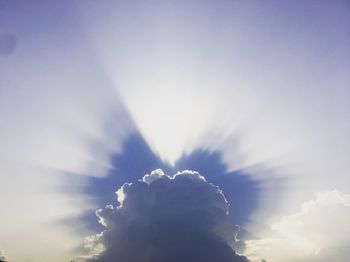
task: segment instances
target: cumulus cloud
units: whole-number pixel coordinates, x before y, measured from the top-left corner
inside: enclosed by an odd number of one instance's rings
[[[171,177],[165,174],[160,170],[156,170],[149,175],[145,175],[142,180],[132,183],[126,183],[117,192],[119,205],[115,206],[109,205],[97,211],[97,215],[100,219],[100,223],[107,229],[101,233],[87,238],[85,244],[90,250],[93,255],[87,262],[103,262],[119,261],[142,262],[150,261],[154,262],[161,261],[199,261],[244,262],[249,260],[235,253],[234,249],[238,227],[231,224],[228,219],[229,205],[220,189],[209,183],[201,176],[197,172],[187,171],[180,172]]]
[[[13,1],[1,5],[0,28],[0,176],[3,186],[0,193],[0,205],[3,210],[0,227],[0,242],[15,261],[43,261],[41,252],[43,244],[50,253],[50,261],[61,261],[73,244],[68,242],[73,239],[78,242],[80,238],[69,234],[52,223],[88,205],[74,202],[81,198],[56,192],[57,184],[74,184],[50,169],[80,174],[104,175],[109,167],[110,154],[120,149],[120,142],[127,132],[130,124],[119,103],[119,95],[142,135],[151,147],[162,159],[173,162],[182,154],[200,147],[220,151],[231,170],[254,167],[261,163],[278,168],[276,175],[289,179],[279,206],[275,205],[276,184],[268,183],[271,172],[263,172],[260,168],[250,169],[247,173],[264,182],[259,207],[253,221],[265,224],[267,217],[287,214],[312,194],[333,187],[348,193],[350,164],[349,121],[349,46],[348,27],[350,19],[348,4],[343,0],[297,3],[249,1],[203,1],[159,1],[155,3],[120,1],[87,1],[76,3],[62,0],[54,4],[32,3],[23,5]],[[13,203],[24,203],[20,209]],[[42,216],[42,210],[51,210],[46,214]],[[36,235],[35,241],[27,231]],[[116,125],[109,126],[111,118]],[[273,213],[266,206],[273,206]],[[236,142],[230,143],[232,136]]]
[[[261,202],[252,220],[257,226],[275,221],[285,214],[293,213],[299,205],[316,193],[336,188],[348,193],[350,182],[350,162],[347,157],[350,153],[349,96],[350,41],[348,36],[350,17],[348,2],[340,0],[316,2],[312,1],[267,1],[204,1],[200,4],[196,1],[158,1],[154,4],[119,2],[84,2],[82,17],[90,34],[94,37],[96,48],[138,129],[153,151],[166,161],[173,162],[183,154],[199,148],[220,151],[230,170],[244,170],[255,179],[261,181]],[[276,197],[276,185],[269,182],[276,177],[287,181],[283,190],[283,197]],[[261,166],[272,169],[275,176],[264,170]],[[282,203],[277,206],[276,199]]]
[[[350,229],[349,225],[350,217],[350,194],[345,194],[339,191],[334,190],[317,194],[314,200],[308,201],[303,204],[300,212],[293,215],[287,216],[280,221],[274,224],[271,228],[270,237],[257,240],[246,241],[246,250],[245,254],[254,261],[259,261],[262,256],[272,262],[309,262],[313,261],[322,262],[330,261],[345,262],[350,260]]]

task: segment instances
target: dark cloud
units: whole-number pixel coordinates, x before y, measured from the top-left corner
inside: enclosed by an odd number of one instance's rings
[[[87,260],[89,262],[178,262],[194,261],[247,262],[246,258],[235,253],[234,248],[238,228],[230,223],[228,217],[229,205],[219,188],[209,183],[196,172],[186,171],[179,173],[172,177],[163,174],[159,169],[135,183],[125,184],[117,192],[118,199],[120,204],[115,207],[111,205],[97,211],[97,215],[100,219],[100,223],[106,228],[102,233],[86,239],[86,247],[90,249],[94,257]]]

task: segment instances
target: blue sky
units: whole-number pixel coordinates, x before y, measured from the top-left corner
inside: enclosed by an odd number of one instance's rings
[[[232,222],[238,225],[243,225],[249,221],[249,216],[258,207],[260,189],[259,188],[259,182],[251,179],[243,171],[229,172],[223,163],[220,154],[216,152],[210,152],[202,150],[193,151],[190,155],[184,155],[176,162],[174,166],[164,163],[152,152],[140,134],[131,134],[123,143],[122,153],[118,153],[112,157],[111,163],[112,167],[106,177],[93,177],[89,179],[85,192],[88,196],[96,198],[96,202],[98,206],[103,206],[115,202],[116,196],[115,191],[125,183],[130,183],[142,178],[145,174],[159,168],[163,170],[166,174],[172,175],[183,170],[195,170],[205,177],[207,181],[220,187],[231,206],[234,211],[230,216]],[[89,224],[96,225],[96,219],[93,213],[89,218]]]
[[[195,170],[221,189],[231,205],[230,221],[243,226],[245,255],[255,262],[265,257],[269,262],[348,260],[350,169],[349,154],[350,106],[350,5],[346,0],[276,1],[155,1],[10,1],[0,0],[0,205],[1,211],[0,236],[0,256],[6,256],[11,261],[67,261],[76,255],[86,236],[101,229],[94,214],[94,210],[114,201],[115,191],[126,182],[132,182],[161,167],[169,176],[184,169]]]

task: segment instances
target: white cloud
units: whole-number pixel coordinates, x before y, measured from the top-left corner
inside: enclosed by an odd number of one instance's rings
[[[308,201],[303,204],[300,212],[286,217],[271,226],[271,232],[265,233],[263,238],[259,240],[251,240],[246,242],[246,255],[255,261],[259,261],[264,257],[267,261],[290,262],[300,262],[318,261],[321,262],[332,261],[347,262],[350,256],[350,230],[349,226],[350,216],[350,195],[335,190],[317,194],[314,200]]]
[[[142,179],[142,181],[148,184],[152,183],[153,181],[158,179],[165,175],[163,171],[160,169],[158,169],[153,171],[152,170],[151,174],[146,174]],[[119,202],[119,199],[118,200]]]
[[[245,169],[263,184],[261,204],[252,220],[266,224],[294,208],[313,193],[330,188],[338,188],[345,192],[349,192],[350,148],[348,136],[350,132],[349,120],[349,42],[348,33],[349,18],[348,5],[341,0],[332,2],[293,4],[276,1],[270,3],[230,1],[214,2],[206,1],[200,4],[196,1],[160,1],[156,4],[88,1],[71,8],[68,0],[32,7],[16,4],[5,5],[0,27],[1,32],[8,32],[16,38],[16,48],[1,58],[0,99],[0,175],[3,188],[0,193],[0,204],[5,213],[0,229],[0,241],[10,253],[22,254],[28,260],[43,243],[51,243],[50,249],[62,240],[71,239],[72,235],[60,238],[62,230],[46,224],[84,206],[72,196],[57,193],[56,186],[67,181],[56,170],[80,174],[103,175],[108,167],[110,154],[120,149],[120,141],[130,127],[115,91],[119,93],[140,131],[155,152],[163,159],[173,163],[181,154],[199,147],[220,151],[231,170]],[[276,177],[288,180],[279,206],[275,205],[275,188],[268,183],[272,175],[258,167],[262,164],[273,169]],[[23,243],[31,243],[27,228],[38,230],[36,224],[49,235],[37,238],[36,250],[18,251],[17,239],[23,237]],[[48,210],[49,221],[40,215],[42,210]],[[22,218],[28,218],[22,228],[18,227]],[[27,205],[21,209],[15,208],[24,201]],[[268,206],[273,206],[272,212],[265,212]],[[41,257],[33,257],[33,261],[40,261]],[[109,127],[110,119],[115,125]]]

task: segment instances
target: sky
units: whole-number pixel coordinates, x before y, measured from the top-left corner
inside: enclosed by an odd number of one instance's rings
[[[193,235],[202,235],[214,256],[223,255],[222,261],[275,261],[280,262],[349,261],[350,181],[350,102],[350,4],[347,0],[274,1],[207,0],[57,1],[0,1],[0,256],[12,262],[66,261],[84,259],[89,262],[107,261],[115,259],[142,261],[165,259],[163,253],[136,240],[141,239],[155,246],[163,243],[168,255],[183,250],[183,244],[194,245],[180,259],[193,260],[193,256],[207,251],[190,241],[183,218],[194,225]],[[177,245],[148,240],[155,236],[162,238],[165,233],[175,236],[172,240]],[[134,248],[143,250],[147,257],[128,258]],[[186,213],[190,204],[203,201],[193,213]],[[222,206],[216,217],[212,211],[216,205]],[[129,238],[130,246],[126,247],[120,238]],[[135,233],[127,230],[134,222],[136,226]],[[116,199],[116,192],[123,196],[124,201]],[[183,201],[180,194],[187,195],[189,202]],[[218,203],[209,201],[214,196],[219,197]],[[110,245],[119,246],[119,250],[109,250]],[[201,221],[202,211],[209,220]],[[152,209],[137,208],[143,204]]]

